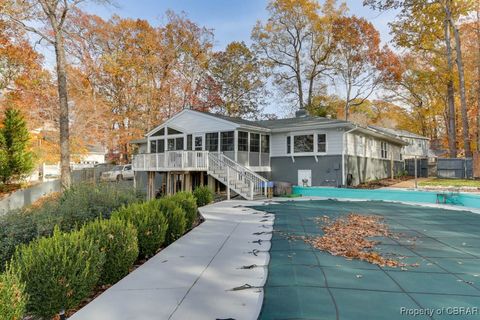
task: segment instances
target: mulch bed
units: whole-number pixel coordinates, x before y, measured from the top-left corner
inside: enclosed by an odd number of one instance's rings
[[[364,183],[358,185],[351,188],[358,189],[377,189],[394,185],[403,181],[409,180],[413,179],[413,177],[407,176],[401,176],[403,177],[398,177],[393,179],[389,178],[385,179],[371,181]]]

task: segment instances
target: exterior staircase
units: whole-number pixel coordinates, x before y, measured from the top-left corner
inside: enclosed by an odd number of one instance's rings
[[[252,200],[266,197],[268,180],[251,170],[232,160],[221,153],[214,153],[210,152],[208,155],[208,174],[210,175],[222,183],[227,187],[227,198],[230,199],[230,190],[232,190],[247,200]]]

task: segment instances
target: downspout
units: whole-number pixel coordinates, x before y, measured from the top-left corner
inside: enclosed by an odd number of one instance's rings
[[[358,127],[356,125],[355,127],[349,130],[344,132],[343,134],[342,141],[343,139],[342,158],[342,186],[346,187],[346,158],[345,160],[347,144],[346,137],[347,137],[346,134],[350,133],[356,130],[357,130]]]

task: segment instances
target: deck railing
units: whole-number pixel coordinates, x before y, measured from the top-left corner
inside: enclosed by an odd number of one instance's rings
[[[160,171],[171,170],[202,171],[208,169],[208,151],[168,151],[164,153],[139,154],[134,156],[132,162],[134,171]]]

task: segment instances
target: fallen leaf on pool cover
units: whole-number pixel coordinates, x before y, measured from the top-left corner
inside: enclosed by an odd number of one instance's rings
[[[378,216],[369,216],[350,213],[346,218],[339,218],[333,221],[325,216],[320,217],[315,219],[316,222],[322,224],[323,236],[305,238],[305,241],[314,247],[318,249],[326,251],[335,256],[342,256],[348,259],[357,259],[369,262],[380,266],[397,267],[403,267],[407,265],[395,259],[383,257],[380,253],[373,250],[378,241],[369,240],[368,238],[375,237],[382,237],[392,236],[382,218]]]

